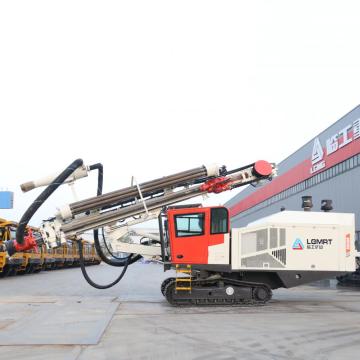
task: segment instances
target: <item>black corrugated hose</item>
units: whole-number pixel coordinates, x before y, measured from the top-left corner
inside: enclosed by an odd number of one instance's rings
[[[67,168],[50,183],[46,188],[33,202],[23,215],[19,223],[16,234],[16,240],[19,244],[23,244],[24,233],[27,226],[32,217],[41,206],[64,181],[79,167],[83,165],[83,159],[77,159],[70,164]],[[97,252],[103,261],[112,266],[120,266],[124,268],[118,278],[110,284],[106,285],[98,285],[91,280],[86,272],[82,249],[82,245],[81,241],[78,241],[78,245],[80,253],[80,261],[82,273],[89,284],[99,289],[105,289],[113,286],[121,280],[125,273],[129,264],[133,263],[141,258],[141,255],[137,255],[132,258],[133,254],[131,254],[127,257],[119,261],[110,260],[102,251],[99,240],[98,233],[98,228],[94,232],[94,237],[95,247]],[[98,169],[98,182],[97,195],[101,195],[103,183],[103,168],[102,164],[95,164],[89,167],[90,170]]]
[[[32,217],[41,206],[52,194],[59,186],[63,184],[66,179],[79,167],[83,165],[83,159],[77,159],[70,164],[67,168],[50,183],[45,189],[33,202],[23,215],[19,223],[16,233],[16,240],[18,244],[23,244],[24,234],[26,227],[28,223]]]

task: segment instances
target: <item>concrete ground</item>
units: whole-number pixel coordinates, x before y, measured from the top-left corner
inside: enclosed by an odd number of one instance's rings
[[[164,299],[159,290],[162,279],[171,276],[169,272],[164,274],[161,265],[137,263],[131,266],[121,283],[113,288],[104,291],[92,288],[85,282],[79,269],[69,269],[1,279],[0,312],[0,359],[13,360],[49,360],[176,359],[217,359],[221,360],[240,359],[260,360],[275,359],[299,360],[304,359],[358,359],[360,352],[360,290],[343,288],[306,286],[288,290],[282,289],[274,291],[274,298],[268,305],[254,308],[238,307],[172,308]],[[99,282],[108,282],[115,277],[119,270],[105,265],[89,267],[90,274]]]

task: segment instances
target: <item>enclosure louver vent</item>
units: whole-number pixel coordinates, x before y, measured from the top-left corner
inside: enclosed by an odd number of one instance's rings
[[[286,249],[282,249],[278,250],[272,251],[272,255],[277,259],[283,264],[285,265],[286,263]]]

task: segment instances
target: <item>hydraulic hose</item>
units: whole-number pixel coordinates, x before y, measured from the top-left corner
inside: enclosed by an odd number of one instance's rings
[[[78,244],[80,259],[80,265],[82,273],[85,279],[89,284],[95,288],[100,289],[107,289],[112,287],[118,283],[119,283],[125,274],[127,270],[127,268],[130,262],[130,258],[128,257],[120,274],[113,282],[106,285],[100,285],[94,282],[89,276],[86,270],[83,253],[83,245],[81,239],[80,241],[79,239]]]
[[[137,261],[143,257],[140,255],[135,255],[133,258],[131,253],[127,258],[119,258],[115,256],[111,252],[108,247],[105,239],[103,239],[106,248],[109,253],[114,259],[109,259],[104,253],[101,247],[99,236],[99,229],[94,229],[93,231],[95,248],[102,261],[109,265],[119,267],[127,266]],[[102,195],[103,185],[103,165],[100,163],[95,163],[88,168],[91,170],[98,170],[97,196]]]
[[[89,168],[90,171],[94,170],[98,170],[97,196],[101,195],[102,194],[103,186],[103,165],[100,163],[95,163],[97,164],[90,165]]]
[[[103,261],[107,264],[112,266],[123,267],[122,271],[116,279],[112,282],[106,285],[101,285],[94,282],[89,276],[86,269],[83,253],[83,245],[81,240],[78,241],[78,246],[80,258],[80,265],[82,273],[84,277],[88,284],[97,289],[106,289],[110,288],[119,283],[127,271],[128,265],[133,263],[139,260],[142,256],[137,254],[134,258],[132,253],[125,258],[119,258],[115,256],[110,250],[107,245],[103,232],[102,233],[104,244],[106,248],[109,253],[114,259],[110,259],[104,254],[100,244],[99,237],[99,229],[93,229],[94,238],[94,242],[95,248],[97,253]],[[102,195],[103,183],[103,166],[100,162],[89,167],[89,170],[98,170],[97,196]]]
[[[46,188],[33,202],[23,215],[19,223],[16,233],[16,242],[21,245],[24,241],[24,235],[26,227],[28,223],[32,217],[41,206],[52,194],[77,168],[83,165],[83,159],[78,159],[73,162],[59,175],[49,184]]]
[[[119,260],[123,260],[124,258],[116,256],[110,249],[105,238],[104,234],[104,230],[102,227],[102,234],[101,232],[103,242],[108,253],[115,259]]]

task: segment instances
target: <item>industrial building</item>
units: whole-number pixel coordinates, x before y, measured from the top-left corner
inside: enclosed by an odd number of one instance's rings
[[[240,227],[265,216],[284,210],[300,210],[302,205],[301,196],[312,196],[313,202],[313,210],[320,211],[321,201],[325,199],[331,199],[334,211],[355,213],[356,223],[356,242],[358,248],[360,241],[360,196],[359,191],[360,169],[360,105],[351,111],[308,142],[298,150],[278,164],[278,177],[260,187],[249,186],[225,204],[230,210],[232,227]]]

